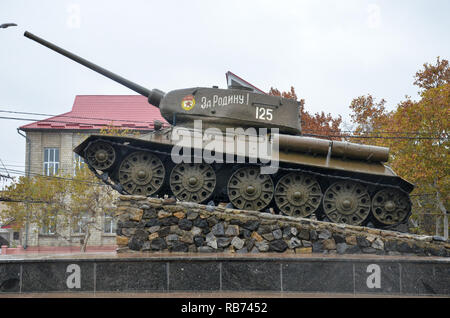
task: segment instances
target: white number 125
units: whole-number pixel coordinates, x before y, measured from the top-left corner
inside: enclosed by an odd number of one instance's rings
[[[261,107],[256,107],[256,119],[260,119],[265,120],[272,121],[273,118],[272,113],[272,109],[268,109]]]

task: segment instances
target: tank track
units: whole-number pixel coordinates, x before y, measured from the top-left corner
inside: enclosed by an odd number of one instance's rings
[[[122,194],[137,194],[149,196],[175,196],[178,200],[214,204],[225,202],[238,209],[249,210],[257,210],[263,213],[279,213],[296,217],[310,217],[315,216],[318,220],[379,228],[406,232],[411,210],[411,203],[408,193],[398,185],[372,181],[339,174],[335,171],[328,173],[297,165],[279,163],[279,171],[273,175],[259,175],[259,168],[265,165],[259,162],[238,164],[220,163],[205,164],[200,157],[190,156],[193,160],[197,159],[199,163],[177,165],[171,161],[171,146],[154,149],[99,138],[91,141],[84,149],[84,157],[90,170],[103,182]],[[88,152],[91,147],[100,143],[109,144],[114,150],[114,158],[105,159],[113,162],[106,168],[102,169],[101,165]],[[97,149],[97,153],[106,151]]]

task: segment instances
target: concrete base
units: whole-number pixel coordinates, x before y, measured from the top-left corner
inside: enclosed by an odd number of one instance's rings
[[[212,254],[204,255],[194,254],[171,254],[78,255],[14,258],[0,258],[0,293],[11,293],[86,292],[168,293],[179,292],[275,292],[292,293],[402,295],[431,295],[450,296],[450,260],[446,258],[425,258],[366,255],[355,257],[312,255],[307,256],[270,254],[260,255]]]

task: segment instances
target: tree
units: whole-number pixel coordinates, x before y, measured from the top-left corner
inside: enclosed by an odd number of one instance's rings
[[[79,233],[83,233],[83,238],[79,242],[83,253],[86,249],[93,228],[104,230],[96,224],[99,217],[111,211],[115,193],[110,187],[100,183],[85,165],[81,168],[77,168],[75,176],[65,175],[22,177],[17,181],[6,187],[2,196],[11,199],[6,204],[7,208],[2,211],[0,217],[7,219],[14,219],[15,228],[22,228],[26,222],[34,225],[38,229],[46,229],[46,232],[70,242],[75,240],[72,231],[75,227],[79,227]]]
[[[311,114],[305,110],[305,100],[303,99],[298,100],[294,87],[291,86],[290,91],[280,92],[278,89],[270,87],[269,95],[282,97],[296,100],[299,104],[299,112],[301,120],[301,126],[302,134],[306,135],[310,135],[321,138],[329,139],[340,140],[340,124],[342,123],[342,119],[340,115],[338,117],[334,118],[330,113],[326,114],[323,111],[319,113]]]
[[[413,219],[419,220],[425,216],[420,212],[426,210],[432,214],[446,215],[448,210],[450,187],[450,166],[448,160],[449,145],[448,141],[450,106],[450,90],[448,61],[437,58],[436,65],[424,64],[424,69],[417,72],[414,84],[421,88],[420,101],[414,101],[408,97],[397,105],[396,109],[390,112],[386,111],[384,99],[377,103],[371,95],[357,97],[352,102],[349,108],[353,111],[352,120],[357,125],[354,134],[358,136],[366,137],[365,142],[390,148],[390,159],[389,163],[398,174],[416,185],[413,195],[414,212]],[[418,229],[421,233],[424,229]]]

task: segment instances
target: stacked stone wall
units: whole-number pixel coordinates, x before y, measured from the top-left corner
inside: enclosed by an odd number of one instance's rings
[[[251,211],[247,211],[182,202],[177,202],[173,199],[162,199],[131,196],[120,196],[117,203],[117,238],[118,252],[129,252],[133,251],[148,252],[251,253],[262,253],[269,252],[306,254],[311,253],[339,254],[416,255],[450,257],[450,242],[439,237],[423,236],[357,226],[346,225]]]

